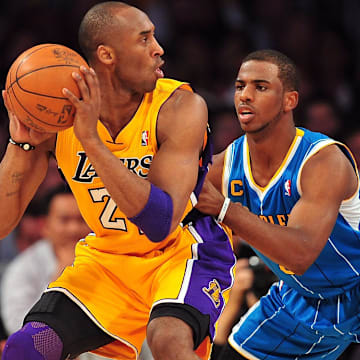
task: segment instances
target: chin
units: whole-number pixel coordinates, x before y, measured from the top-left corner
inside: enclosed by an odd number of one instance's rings
[[[268,127],[268,124],[266,124],[259,126],[260,125],[254,126],[255,125],[251,126],[250,124],[247,125],[241,124],[241,127],[244,132],[251,134],[261,133],[262,131]]]
[[[150,82],[143,84],[144,86],[144,92],[151,92],[156,88],[156,84],[158,79],[154,80],[156,81]]]

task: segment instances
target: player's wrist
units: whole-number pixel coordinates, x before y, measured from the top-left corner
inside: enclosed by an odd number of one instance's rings
[[[226,197],[224,200],[224,201],[220,210],[219,214],[217,218],[217,222],[220,223],[222,223],[223,222],[226,215],[231,202],[230,199],[231,198]]]
[[[149,198],[143,209],[136,216],[127,218],[133,223],[139,227],[152,242],[159,242],[165,239],[170,234],[173,212],[173,203],[170,195],[161,189],[152,184],[151,186]]]
[[[13,139],[10,136],[9,138],[9,144],[16,146],[22,149],[22,150],[27,152],[35,149],[35,146],[27,142],[18,142]]]

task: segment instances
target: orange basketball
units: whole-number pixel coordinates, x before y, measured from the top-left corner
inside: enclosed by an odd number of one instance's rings
[[[17,118],[27,126],[41,132],[57,132],[72,126],[75,113],[75,107],[63,96],[62,89],[65,87],[79,97],[79,91],[76,83],[71,74],[78,69],[81,65],[88,66],[85,60],[75,51],[65,46],[56,44],[42,44],[31,48],[22,53],[14,62],[8,72],[5,87],[7,91],[11,107]]]

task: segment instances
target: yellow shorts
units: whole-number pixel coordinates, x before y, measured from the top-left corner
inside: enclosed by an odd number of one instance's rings
[[[203,313],[211,315],[209,335],[213,338],[215,323],[223,308],[233,281],[234,257],[228,235],[214,222],[213,226],[218,227],[219,236],[208,241],[191,226],[187,227],[174,238],[173,243],[162,250],[157,250],[140,256],[114,254],[101,251],[89,246],[84,240],[77,244],[75,260],[73,266],[67,267],[59,278],[50,284],[46,291],[61,291],[71,299],[105,332],[117,340],[95,351],[97,354],[115,359],[133,359],[137,358],[146,335],[146,328],[150,312],[153,306],[160,303],[171,303],[188,304],[195,307]],[[207,358],[210,350],[209,341],[205,341],[198,349],[204,359]]]

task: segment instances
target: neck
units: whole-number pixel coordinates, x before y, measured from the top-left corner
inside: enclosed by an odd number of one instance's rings
[[[112,93],[102,95],[101,100],[101,105],[100,120],[108,130],[112,138],[115,139],[119,133],[131,120],[134,116],[142,101],[143,95],[137,94],[130,96],[128,94],[124,94],[120,91],[121,92],[110,92]]]
[[[278,127],[271,129],[263,129],[261,133],[251,134],[246,133],[250,156],[251,168],[253,177],[257,184],[263,187],[266,186],[281,165],[288,152],[296,134],[296,129],[292,121],[288,121],[284,123],[279,122]]]
[[[132,92],[125,89],[118,84],[111,81],[105,77],[99,77],[101,92],[101,103],[100,120],[108,130],[114,140],[119,133],[132,119],[141,103],[143,98],[143,94]]]
[[[103,124],[108,130],[111,136],[114,140],[122,129],[129,123],[134,116],[137,110],[141,103],[141,98],[140,100],[126,103],[120,102],[116,102],[112,105],[113,102],[106,99],[107,101],[102,102],[102,109],[100,115],[100,120]]]

